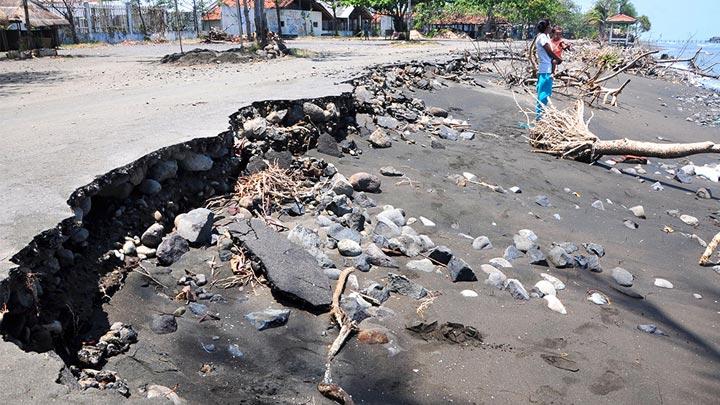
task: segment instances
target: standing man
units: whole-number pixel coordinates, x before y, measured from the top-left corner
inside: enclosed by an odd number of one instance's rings
[[[553,52],[550,41],[549,34],[551,30],[549,19],[543,19],[538,23],[537,28],[538,33],[535,39],[535,44],[538,63],[537,93],[536,116],[536,121],[541,118],[544,107],[547,103],[552,93],[553,81],[552,75],[553,69],[553,60],[558,65],[562,63],[562,59]]]

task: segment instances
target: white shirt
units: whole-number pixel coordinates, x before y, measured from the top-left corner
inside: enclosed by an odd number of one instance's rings
[[[552,73],[552,58],[544,48],[544,45],[550,43],[549,35],[542,33],[537,36],[536,41],[536,52],[538,59],[538,73]]]

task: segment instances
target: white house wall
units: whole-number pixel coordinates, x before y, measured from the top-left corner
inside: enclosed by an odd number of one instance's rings
[[[321,35],[322,17],[321,12],[313,11],[309,11],[281,9],[281,20],[285,23],[282,30],[283,35],[295,35],[299,36],[314,35]],[[237,8],[223,5],[221,9],[221,21],[222,29],[230,35],[239,35],[238,24]],[[266,9],[266,17],[269,31],[278,32],[277,15],[275,9]],[[249,14],[251,29],[254,33],[255,28],[254,17],[254,10],[249,8]],[[245,23],[244,13],[241,6],[240,12],[241,16],[243,33],[244,33]]]

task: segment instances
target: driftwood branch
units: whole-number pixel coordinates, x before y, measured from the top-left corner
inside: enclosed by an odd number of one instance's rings
[[[563,110],[559,110],[551,104],[545,107],[542,119],[531,124],[528,139],[529,143],[535,152],[540,152],[554,155],[558,157],[592,162],[605,155],[633,155],[666,159],[683,157],[703,153],[720,153],[720,145],[710,141],[691,143],[661,143],[645,142],[628,139],[602,140],[589,130],[588,124],[590,120],[584,121],[584,104],[582,100],[578,100],[575,107]],[[530,122],[530,117],[535,114],[530,111],[523,111]]]
[[[699,260],[699,265],[703,266],[707,264],[710,258],[720,243],[720,231],[713,238],[706,248]]]
[[[318,391],[326,397],[332,400],[342,404],[350,405],[354,404],[351,396],[337,384],[332,382],[331,365],[332,361],[352,332],[356,330],[357,326],[355,322],[348,318],[346,314],[340,305],[340,299],[346,283],[349,274],[353,272],[355,268],[347,268],[341,272],[336,284],[332,299],[331,314],[330,312],[331,320],[338,324],[340,331],[328,350],[326,365],[326,369],[323,381],[319,383],[317,387]]]

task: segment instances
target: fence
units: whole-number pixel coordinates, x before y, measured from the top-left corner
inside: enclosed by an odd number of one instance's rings
[[[193,12],[183,11],[178,13],[172,12],[160,7],[139,7],[135,4],[127,3],[117,3],[91,4],[87,2],[73,7],[73,18],[77,35],[81,42],[99,42],[118,43],[126,40],[163,39],[173,40],[177,38],[179,30],[182,38],[191,38],[196,37],[195,27],[198,26],[194,20],[195,16]],[[69,27],[60,32],[60,38],[63,43],[72,43],[72,35]],[[64,14],[66,13],[65,4],[53,4],[52,8]]]

